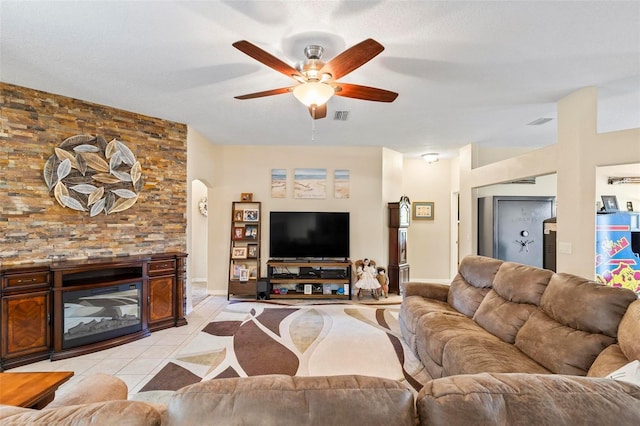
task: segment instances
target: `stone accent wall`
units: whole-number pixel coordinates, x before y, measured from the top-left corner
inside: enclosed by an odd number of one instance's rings
[[[187,148],[187,129],[186,125],[0,82],[0,264],[5,265],[61,259],[89,258],[132,254],[144,254],[171,251],[186,252],[186,201],[187,193],[186,170]],[[134,206],[122,212],[91,217],[88,212],[81,212],[60,206],[49,192],[43,178],[43,166],[56,147],[67,138],[79,134],[103,135],[108,141],[116,137],[132,150],[142,167],[144,185]]]

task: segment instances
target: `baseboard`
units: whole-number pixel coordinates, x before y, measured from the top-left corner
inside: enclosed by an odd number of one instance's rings
[[[207,279],[205,278],[192,278],[191,281],[193,283],[207,282]]]

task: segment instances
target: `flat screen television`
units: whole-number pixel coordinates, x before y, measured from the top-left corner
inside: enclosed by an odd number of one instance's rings
[[[349,233],[350,229],[349,222],[350,217],[348,212],[270,212],[270,242],[269,246],[271,258],[345,258],[349,258],[350,244]]]

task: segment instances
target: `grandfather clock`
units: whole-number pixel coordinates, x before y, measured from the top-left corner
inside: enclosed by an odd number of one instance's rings
[[[402,196],[399,202],[388,203],[389,215],[389,257],[388,274],[390,283],[389,286],[389,292],[393,292],[400,294],[404,294],[404,284],[409,281],[410,269],[407,258],[407,229],[410,224],[410,201],[408,197]]]

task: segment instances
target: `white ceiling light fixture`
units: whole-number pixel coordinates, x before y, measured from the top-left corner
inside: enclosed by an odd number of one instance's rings
[[[434,163],[439,161],[439,154],[437,153],[425,153],[427,154],[422,154],[422,158],[429,163],[429,164]]]
[[[314,105],[319,106],[323,105],[334,95],[335,91],[333,87],[327,84],[320,82],[308,82],[294,87],[293,92],[294,96],[302,103],[308,107]]]

